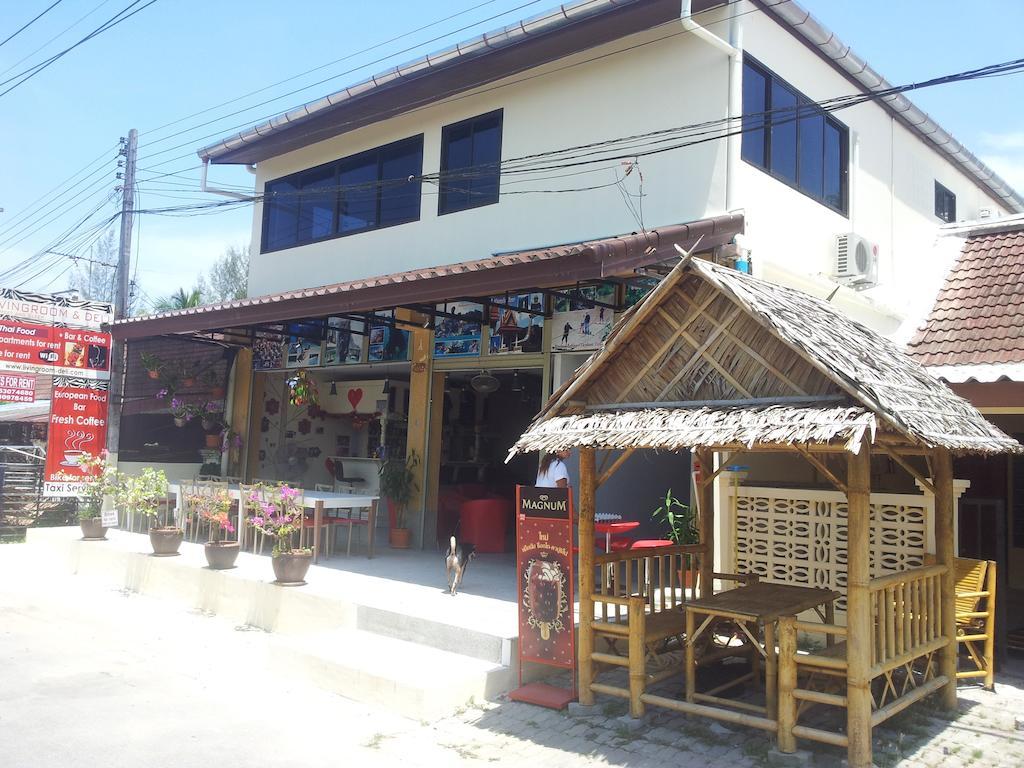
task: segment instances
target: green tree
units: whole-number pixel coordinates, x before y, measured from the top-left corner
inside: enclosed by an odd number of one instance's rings
[[[203,302],[203,295],[200,287],[193,288],[189,291],[180,286],[177,291],[168,296],[163,297],[157,300],[153,306],[154,311],[159,312],[170,311],[200,306]]]
[[[116,264],[118,257],[118,250],[114,237],[114,232],[111,228],[90,249],[84,257],[76,260],[68,280],[68,289],[77,291],[82,299],[112,303],[114,299]]]
[[[223,254],[211,267],[208,276],[203,292],[205,300],[215,302],[232,300],[246,297],[249,268],[249,246],[244,247],[233,245],[226,248]]]

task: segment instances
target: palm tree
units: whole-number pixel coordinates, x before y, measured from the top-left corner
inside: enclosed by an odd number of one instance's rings
[[[154,303],[154,310],[159,312],[170,311],[200,306],[202,302],[201,292],[199,288],[194,288],[188,291],[181,286],[177,291],[168,296],[161,298]]]

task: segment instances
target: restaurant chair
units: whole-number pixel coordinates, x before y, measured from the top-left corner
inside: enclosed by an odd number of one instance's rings
[[[247,503],[254,490],[262,500],[266,498],[265,484],[257,482],[251,485],[243,484],[240,485],[240,514],[245,514],[248,518]],[[251,535],[252,549],[253,554],[262,554],[263,547],[265,536],[262,531],[255,528],[252,524],[247,522],[245,526],[245,531],[247,536]],[[242,550],[246,548],[246,542],[240,542]]]
[[[347,526],[348,530],[346,556],[350,557],[354,526],[368,525],[368,509],[342,508],[330,511],[336,514],[328,518],[330,525],[335,527]],[[352,492],[351,486],[347,482],[338,481],[332,486],[318,484],[315,489],[336,492]],[[338,491],[338,486],[349,486],[344,490]],[[333,540],[335,531],[329,537]]]
[[[996,575],[996,562],[963,558],[954,559],[956,633],[962,661],[972,664],[973,668],[957,671],[957,680],[983,677],[985,689],[994,689],[994,642]]]

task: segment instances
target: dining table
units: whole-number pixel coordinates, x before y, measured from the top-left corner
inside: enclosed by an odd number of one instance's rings
[[[594,531],[605,535],[605,552],[611,552],[611,543],[614,536],[619,536],[634,530],[640,526],[640,521],[607,520],[594,523]]]
[[[374,557],[374,544],[376,521],[376,512],[379,496],[328,491],[314,491],[304,490],[302,498],[303,509],[313,512],[313,562],[317,563],[320,546],[320,532],[326,510],[353,509],[368,509],[367,558]],[[180,526],[183,508],[183,498],[184,488],[190,483],[173,482],[168,484],[170,493],[174,495],[176,500],[175,521]],[[230,498],[241,502],[241,486],[237,484],[227,484],[227,491]],[[244,541],[245,516],[239,515],[238,541]]]
[[[764,712],[771,720],[777,716],[778,651],[776,645],[776,625],[780,617],[793,616],[814,609],[825,623],[834,624],[834,602],[841,594],[829,589],[758,581],[684,603],[686,632],[684,667],[686,674],[685,698],[687,702],[703,702]],[[764,660],[765,707],[761,707],[720,697],[715,694],[756,675],[756,663],[749,674],[720,686],[709,692],[697,693],[696,688],[696,646],[701,637],[715,627],[716,619],[729,621],[735,628],[737,637],[755,654]]]

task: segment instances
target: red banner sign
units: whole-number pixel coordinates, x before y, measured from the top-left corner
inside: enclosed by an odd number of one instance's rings
[[[39,325],[0,320],[0,369],[5,371],[75,376],[91,379],[105,380],[110,378],[110,335],[99,331]]]
[[[98,454],[105,446],[108,417],[109,392],[105,390],[75,387],[53,387],[45,468],[44,495],[50,497],[71,497],[80,495],[82,482],[86,472],[79,464],[84,454]]]
[[[35,403],[35,392],[36,378],[32,376],[22,376],[14,374],[0,374],[0,402],[9,403]]]
[[[567,488],[541,488],[518,486],[517,491],[517,564],[519,600],[519,660],[566,668],[575,669],[574,616],[574,570],[571,544],[573,527],[571,490]]]

